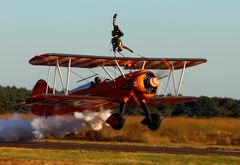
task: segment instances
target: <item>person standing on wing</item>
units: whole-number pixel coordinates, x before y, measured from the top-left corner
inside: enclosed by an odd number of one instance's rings
[[[121,39],[121,38],[124,34],[119,28],[117,24],[116,26],[116,20],[117,14],[114,14],[113,19],[113,24],[112,37],[113,37],[111,41],[113,49],[113,52],[116,53],[116,49],[119,53],[120,52],[124,49],[125,49],[131,52],[132,53],[134,52],[129,48],[123,45]]]

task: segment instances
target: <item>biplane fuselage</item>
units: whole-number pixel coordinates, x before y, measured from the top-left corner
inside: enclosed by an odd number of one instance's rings
[[[95,111],[99,110],[106,105],[109,109],[111,106],[109,102],[104,102],[98,105],[92,106],[92,102],[94,102],[94,99],[89,102],[89,101],[79,98],[74,103],[61,105],[61,101],[62,102],[68,101],[67,97],[68,98],[79,96],[86,96],[95,98],[97,100],[100,98],[111,98],[111,101],[115,104],[119,104],[127,99],[131,104],[131,109],[139,105],[139,100],[152,98],[152,97],[156,96],[159,87],[158,80],[154,74],[154,73],[148,70],[139,70],[141,71],[136,71],[125,75],[125,78],[121,75],[114,80],[116,81],[112,81],[108,79],[102,80],[98,83],[94,82],[93,81],[91,86],[85,89],[77,90],[71,93],[67,96],[59,93],[52,95],[52,90],[48,89],[48,94],[41,93],[43,94],[39,95],[39,93],[34,94],[28,99],[28,103],[40,101],[39,105],[32,105],[32,112],[37,115],[42,116],[50,116],[55,115],[68,114],[74,112],[78,112],[86,110]],[[151,86],[151,82],[146,79],[146,75],[151,75],[153,80],[155,80],[154,85],[151,89],[153,90],[148,90],[147,85]],[[41,85],[41,83],[38,83],[34,86],[43,92],[46,90],[47,84]],[[57,104],[54,100],[58,98],[57,97],[62,98]],[[44,99],[52,101],[46,102],[44,104]],[[40,80],[40,82],[44,83],[44,80]],[[111,108],[115,108],[114,104]]]
[[[119,103],[125,98],[129,99],[130,100],[135,98],[133,97],[137,97],[139,99],[145,99],[150,98],[155,96],[157,91],[158,91],[158,80],[154,74],[151,71],[147,70],[143,70],[139,71],[136,71],[125,75],[125,78],[121,75],[113,81],[108,80],[104,80],[98,84],[93,84],[93,86],[87,89],[81,90],[71,94],[78,95],[82,95],[95,96],[112,98],[115,102]],[[144,78],[146,78],[146,74],[152,74],[153,78],[156,82],[156,87],[152,90],[154,91],[147,91],[146,86],[147,85],[151,85],[149,81],[144,83]]]

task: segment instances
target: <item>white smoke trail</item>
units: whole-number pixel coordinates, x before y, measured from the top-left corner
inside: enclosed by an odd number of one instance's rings
[[[81,121],[69,116],[53,116],[51,117],[46,117],[48,118],[43,117],[39,117],[32,120],[31,124],[33,128],[33,133],[37,139],[44,139],[46,134],[52,135],[57,138],[62,138],[66,135],[70,133],[76,133],[80,131],[84,126],[84,123]]]
[[[21,119],[19,115],[15,114],[12,118],[8,119],[0,119],[0,142],[24,141],[35,139],[44,139],[46,135],[51,135],[57,138],[62,138],[66,135],[72,133],[77,133],[81,131],[85,127],[83,126],[89,125],[92,129],[97,130],[101,130],[105,121],[111,114],[111,110],[102,110],[98,112],[87,111],[79,112],[75,112],[73,116],[63,116],[41,117],[37,117],[31,120],[33,121]]]
[[[103,124],[107,124],[105,122],[107,119],[111,114],[111,110],[101,110],[97,112],[89,111],[83,111],[82,113],[78,112],[75,112],[74,115],[76,118],[83,122],[87,124],[94,130],[98,130],[102,129],[103,125]]]
[[[31,127],[30,121],[19,118],[21,117],[17,114],[14,114],[12,118],[8,119],[1,119],[0,122],[0,142],[4,142],[19,141],[26,141],[34,139],[34,135],[32,134],[33,130],[32,125]]]

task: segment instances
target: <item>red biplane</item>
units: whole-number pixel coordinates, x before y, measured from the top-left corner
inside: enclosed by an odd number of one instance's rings
[[[39,79],[33,89],[31,97],[26,100],[26,104],[30,105],[32,113],[41,116],[47,116],[67,114],[77,112],[81,112],[85,110],[98,111],[101,109],[114,109],[118,111],[112,114],[106,121],[106,123],[110,124],[114,130],[119,130],[124,126],[125,119],[124,115],[125,111],[137,107],[141,108],[144,112],[145,116],[141,123],[148,126],[149,130],[154,130],[158,129],[162,120],[160,113],[152,113],[149,108],[152,106],[160,106],[178,103],[189,102],[196,100],[196,97],[188,96],[179,96],[179,94],[185,69],[186,68],[204,63],[208,60],[200,58],[195,59],[185,58],[151,58],[117,57],[96,56],[65,54],[43,54],[33,57],[29,62],[33,65],[38,65],[49,66],[47,82],[41,79]],[[78,87],[72,90],[69,89],[70,76],[72,67],[83,68],[102,68],[110,78],[101,80],[101,79],[95,76],[95,81]],[[174,96],[167,96],[166,90],[163,95],[157,95],[160,85],[161,78],[157,77],[152,70],[168,70],[169,72],[166,85],[167,87],[170,79],[173,79],[174,84]],[[53,87],[49,88],[50,71],[53,66],[55,69],[53,83]],[[62,93],[59,93],[56,89],[56,85],[57,81],[56,77],[60,78],[63,89]],[[119,72],[119,76],[115,78],[109,71],[109,67],[115,67]],[[63,66],[67,69],[66,84],[64,82],[61,70]],[[175,70],[181,70],[178,84],[175,82]],[[127,71],[129,73],[123,73]]]

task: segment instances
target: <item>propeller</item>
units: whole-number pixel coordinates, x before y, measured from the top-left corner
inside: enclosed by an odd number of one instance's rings
[[[155,92],[156,92],[156,91],[158,88],[159,83],[159,79],[157,78],[153,72],[149,72],[145,74],[143,80],[143,84],[146,91],[146,93],[151,94]],[[136,94],[134,90],[131,90],[131,96],[133,97],[134,101],[135,102],[136,102],[138,106],[141,106],[140,102],[142,101],[138,99],[141,99],[139,98],[138,98],[138,94]]]
[[[155,73],[156,75],[156,77],[160,80],[165,78],[168,77],[169,74],[166,74],[166,71],[160,70],[159,70]]]
[[[157,77],[154,77],[156,76],[152,73],[147,73],[145,77],[144,78],[144,85],[146,89],[147,93],[154,93],[157,89],[159,82]]]

